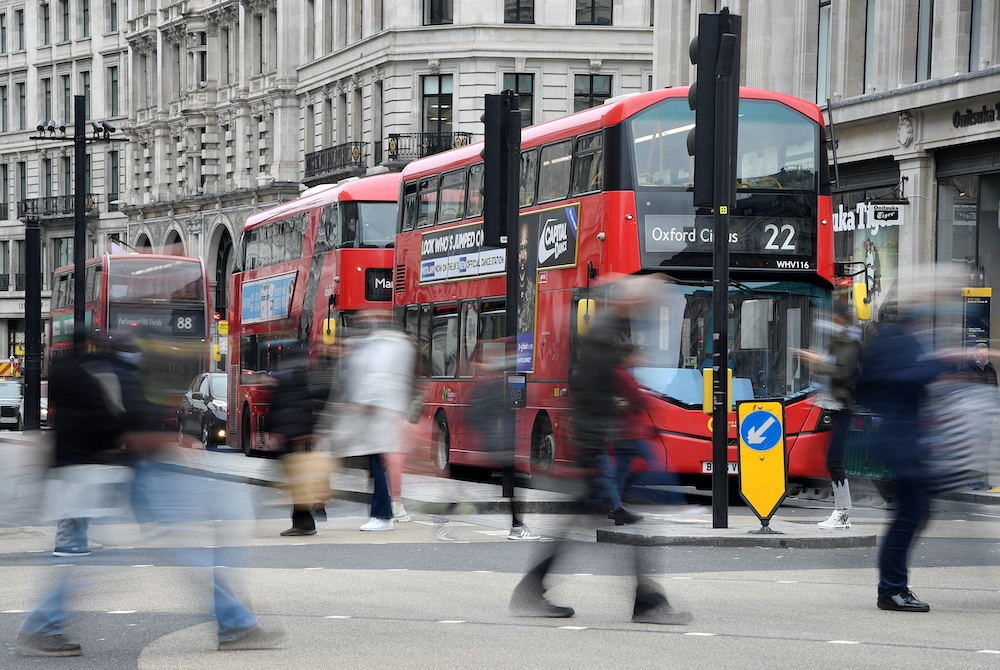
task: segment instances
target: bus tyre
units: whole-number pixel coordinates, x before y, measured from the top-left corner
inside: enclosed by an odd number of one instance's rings
[[[245,407],[242,413],[240,439],[242,451],[248,457],[252,455],[252,444],[250,432],[251,426],[249,408]]]
[[[446,418],[442,412],[435,417],[433,424],[432,449],[431,458],[437,473],[441,475],[447,474],[450,460],[450,438],[448,426]]]
[[[550,474],[554,471],[555,457],[555,441],[554,432],[550,421],[547,416],[543,416],[536,425],[536,429],[533,433],[532,471],[541,474]]]

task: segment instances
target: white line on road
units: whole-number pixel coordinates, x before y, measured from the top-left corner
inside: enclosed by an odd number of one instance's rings
[[[0,611],[0,613],[7,614],[22,613],[26,613],[30,610],[22,610],[14,609],[12,610],[6,610]]]
[[[689,636],[703,636],[707,637],[711,636],[715,636],[718,635],[714,633],[698,632],[686,632],[688,633],[684,633],[684,635]]]
[[[461,624],[466,622],[463,620],[442,620],[437,622],[437,623],[442,624]]]
[[[776,583],[785,584],[795,584],[800,583],[796,580],[777,580]]]
[[[329,619],[349,619],[352,617],[348,615],[329,615],[324,617],[324,618]]]
[[[569,630],[585,630],[589,627],[581,626],[561,626],[560,629]]]
[[[1000,654],[1000,650],[992,650],[986,649],[988,650],[980,650],[975,653],[994,654]]]
[[[302,569],[306,570],[322,570],[325,568],[321,567],[307,567]]]
[[[137,613],[137,611],[135,610],[116,610],[112,611],[109,611],[106,613],[111,614],[130,614]]]
[[[386,569],[386,571],[393,572],[401,572],[408,571],[408,569],[404,568],[388,568],[390,569]]]
[[[833,644],[856,645],[861,643],[859,641],[841,640],[831,640],[826,643]]]
[[[577,577],[586,576],[593,576],[593,573],[575,573],[571,576],[579,576]]]
[[[154,564],[135,564],[128,566],[131,567],[135,568],[146,567],[155,567]]]

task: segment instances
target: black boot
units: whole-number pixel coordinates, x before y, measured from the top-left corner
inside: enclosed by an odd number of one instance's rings
[[[621,507],[614,510],[613,511],[614,518],[616,527],[627,524],[632,524],[642,520],[643,516],[630,512]]]
[[[573,608],[555,605],[544,597],[545,589],[543,583],[544,577],[552,560],[548,558],[543,561],[524,577],[515,588],[511,598],[509,609],[512,615],[526,617],[568,618],[574,616]]]
[[[636,623],[649,623],[665,625],[686,625],[693,621],[692,613],[675,610],[669,603],[665,595],[659,587],[646,579],[640,579],[636,592],[636,598],[633,613],[632,621]]]

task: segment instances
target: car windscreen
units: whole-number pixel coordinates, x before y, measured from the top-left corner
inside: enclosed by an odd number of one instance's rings
[[[210,376],[210,390],[213,397],[226,399],[227,391],[227,378],[225,374],[214,374]]]

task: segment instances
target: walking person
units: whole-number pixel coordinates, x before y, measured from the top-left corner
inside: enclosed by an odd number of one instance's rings
[[[878,335],[867,348],[863,370],[858,381],[858,400],[881,417],[877,427],[868,437],[870,451],[889,468],[892,478],[890,484],[895,508],[893,517],[880,547],[878,559],[879,577],[877,605],[879,609],[910,612],[929,612],[930,606],[918,599],[908,586],[908,556],[914,537],[928,520],[930,507],[931,476],[927,468],[930,457],[928,446],[918,435],[918,415],[926,387],[939,375],[951,367],[941,359],[928,355],[914,333],[918,324],[904,313],[901,323],[881,323]]]
[[[828,380],[828,389],[820,393],[816,401],[817,405],[833,413],[832,429],[826,460],[831,479],[834,496],[834,509],[829,518],[816,524],[823,529],[851,529],[849,517],[852,501],[844,464],[847,436],[855,415],[856,390],[863,349],[859,329],[851,324],[847,303],[836,301],[833,306],[832,323],[833,329],[826,354],[804,350],[799,352],[800,357],[812,363],[815,371]]]
[[[571,374],[569,394],[572,401],[573,436],[579,475],[583,480],[585,492],[578,497],[579,512],[584,515],[592,506],[589,502],[595,498],[605,500],[612,486],[607,457],[607,445],[614,441],[620,429],[620,407],[616,399],[615,369],[621,364],[622,345],[629,330],[630,310],[638,311],[649,293],[663,287],[662,282],[652,278],[627,278],[620,287],[622,295],[609,300],[606,309],[598,315],[591,330],[580,339],[578,362]],[[545,597],[545,579],[553,564],[565,549],[566,540],[557,540],[538,563],[520,581],[511,597],[510,610],[515,616],[565,618],[573,616],[574,611],[571,607],[555,605]],[[682,625],[694,620],[690,613],[676,610],[670,605],[662,588],[649,576],[648,554],[645,548],[633,547],[633,560],[636,585],[632,621],[639,623],[671,624]]]
[[[373,485],[370,520],[359,528],[363,531],[390,531],[394,529],[391,493],[383,455],[400,451],[405,437],[405,426],[414,395],[414,372],[416,351],[411,339],[384,321],[387,314],[372,312],[368,316],[373,328],[369,333],[353,340],[341,370],[342,401],[332,415],[333,424],[331,434],[335,454],[340,457],[367,456]]]

